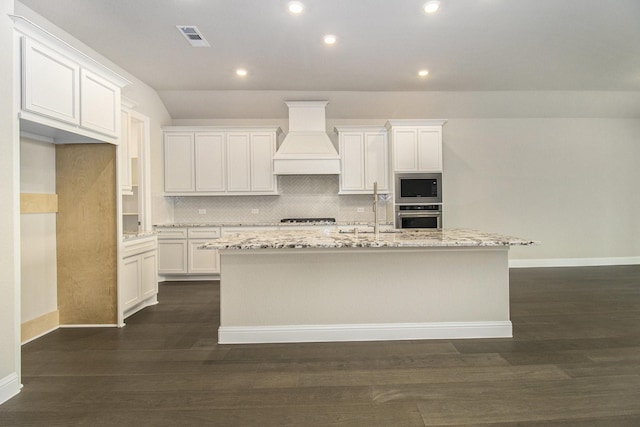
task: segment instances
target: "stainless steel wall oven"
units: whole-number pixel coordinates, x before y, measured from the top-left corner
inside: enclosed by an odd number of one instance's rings
[[[428,205],[395,205],[395,227],[401,229],[442,229],[442,205],[438,204],[430,204]]]

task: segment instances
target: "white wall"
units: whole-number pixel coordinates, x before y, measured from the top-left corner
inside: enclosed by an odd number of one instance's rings
[[[21,250],[21,322],[26,322],[57,310],[57,269],[56,246],[56,213],[30,213],[21,215],[21,232],[20,236]],[[55,145],[21,138],[20,146],[21,162],[20,166],[21,192],[28,193],[56,194]]]
[[[20,384],[20,352],[19,263],[19,174],[17,134],[17,121],[14,109],[14,92],[15,76],[13,67],[14,57],[14,43],[12,22],[7,15],[13,12],[13,0],[0,0],[0,153],[0,222],[0,404],[18,392]]]

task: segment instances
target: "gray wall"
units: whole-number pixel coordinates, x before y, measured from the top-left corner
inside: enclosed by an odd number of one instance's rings
[[[640,255],[640,192],[637,187],[640,182],[640,119],[558,118],[513,119],[453,119],[445,126],[444,137],[445,184],[444,195],[447,208],[447,226],[477,228],[523,236],[542,241],[540,246],[514,249],[511,258],[586,258],[631,257]]]

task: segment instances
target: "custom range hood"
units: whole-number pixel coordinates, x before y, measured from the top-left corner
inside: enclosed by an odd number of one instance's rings
[[[329,101],[287,101],[286,104],[289,110],[289,131],[273,158],[274,162],[274,175],[301,175],[340,174],[340,158],[326,132],[325,107]]]

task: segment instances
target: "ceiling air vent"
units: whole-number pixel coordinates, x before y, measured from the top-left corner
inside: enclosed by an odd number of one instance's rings
[[[210,47],[210,45],[204,38],[197,28],[198,27],[192,26],[186,26],[178,25],[176,26],[193,47]]]

